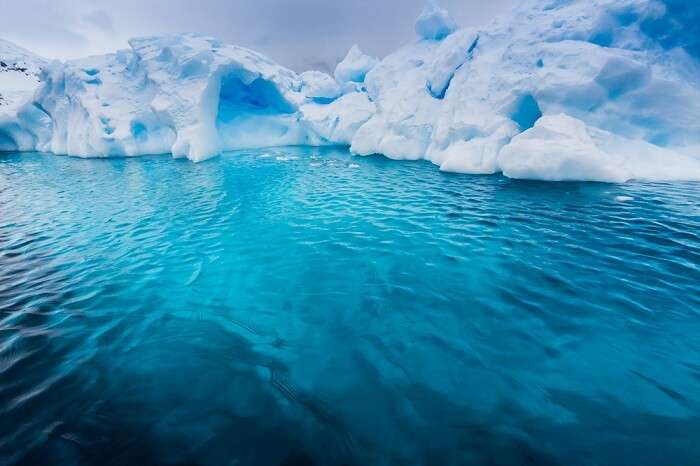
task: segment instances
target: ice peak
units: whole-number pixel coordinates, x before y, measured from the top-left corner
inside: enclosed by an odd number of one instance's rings
[[[346,56],[337,66],[333,75],[339,83],[354,82],[360,83],[364,81],[365,77],[370,70],[378,63],[377,59],[365,54],[358,45],[353,45]]]
[[[418,18],[415,25],[416,32],[422,39],[433,40],[442,40],[457,29],[457,25],[447,10],[441,7],[436,0],[428,0],[427,4]]]

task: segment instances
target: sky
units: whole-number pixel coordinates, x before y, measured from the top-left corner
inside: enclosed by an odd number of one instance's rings
[[[14,42],[47,58],[67,59],[108,52],[127,47],[129,37],[187,32],[195,32],[213,36],[227,42],[251,48],[267,55],[276,61],[297,71],[309,69],[331,70],[353,44],[358,44],[365,52],[380,58],[415,38],[413,25],[426,0],[96,0],[0,0],[3,4],[0,22],[0,37]],[[442,0],[441,4],[450,11],[460,26],[477,26],[484,25],[516,4],[519,0]]]

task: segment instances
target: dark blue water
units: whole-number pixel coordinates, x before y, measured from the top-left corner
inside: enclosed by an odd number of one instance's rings
[[[198,165],[164,156],[133,159],[85,160],[36,154],[0,156],[0,465],[479,465],[628,465],[693,464],[700,462],[700,184],[611,184],[522,182],[495,176],[444,175],[427,163],[392,162],[379,157],[353,158],[342,150],[280,149],[232,154]]]

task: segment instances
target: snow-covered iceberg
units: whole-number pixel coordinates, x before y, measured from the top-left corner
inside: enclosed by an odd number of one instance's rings
[[[247,49],[223,44],[214,39],[195,35],[133,39],[130,50],[49,66],[42,75],[42,85],[33,100],[52,117],[53,125],[50,139],[40,142],[36,149],[57,153],[82,156],[169,153],[199,162],[226,150],[267,146],[321,143],[300,119],[299,107],[308,100],[303,90],[309,91],[312,98],[328,95],[329,91],[320,87],[318,77],[309,85],[298,75]]]
[[[416,22],[417,40],[379,61],[353,47],[331,76],[317,71],[295,73],[250,50],[194,34],[131,40],[129,50],[63,63],[31,59],[41,67],[39,88],[3,107],[0,99],[0,150],[37,150],[83,157],[167,153],[199,162],[226,150],[283,145],[347,145],[357,155],[382,154],[395,159],[427,159],[447,171],[470,173],[503,173],[510,177],[552,180],[700,180],[700,3],[680,0],[528,0],[509,15],[483,28],[458,28],[449,13],[431,0]]]
[[[527,1],[506,20],[501,20],[484,29],[458,29],[440,40],[424,39],[403,48],[388,57],[366,75],[365,86],[378,111],[354,136],[351,149],[358,154],[381,153],[395,159],[428,159],[447,171],[470,173],[500,173],[519,178],[621,181],[632,179],[700,179],[700,104],[699,29],[689,18],[697,18],[700,4],[643,0],[549,1]],[[581,137],[582,132],[596,136],[592,139]]]

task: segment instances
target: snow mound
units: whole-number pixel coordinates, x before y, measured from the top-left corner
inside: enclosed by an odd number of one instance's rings
[[[367,74],[378,62],[378,60],[363,53],[358,45],[354,45],[349,51],[345,58],[337,65],[334,74],[336,80],[340,83],[345,83],[349,82],[360,83],[364,81]]]
[[[418,18],[415,24],[415,28],[416,32],[421,38],[429,40],[441,40],[449,35],[458,28],[448,11],[440,7],[436,0],[430,0],[421,14]]]
[[[47,64],[19,48],[0,41],[0,55],[22,56],[33,63],[41,83],[21,92],[0,86],[0,150],[38,150],[85,157],[165,153],[199,162],[227,150],[287,145],[347,144],[355,155],[383,154],[392,159],[427,159],[445,171],[483,174],[500,172],[515,178],[612,181],[641,180],[700,180],[700,33],[697,28],[700,3],[674,0],[528,0],[510,15],[484,28],[457,28],[448,13],[431,1],[415,23],[419,39],[378,61],[353,46],[332,76],[315,71],[298,74],[253,51],[194,34],[133,39],[128,50],[69,62]]]

